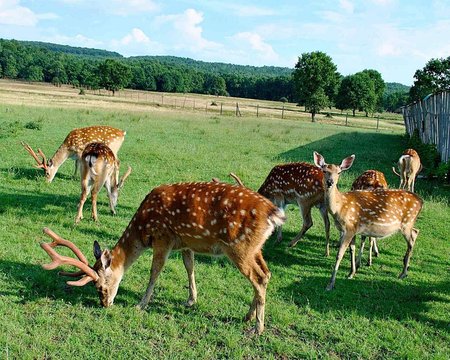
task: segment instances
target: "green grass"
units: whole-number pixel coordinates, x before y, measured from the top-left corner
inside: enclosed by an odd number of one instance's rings
[[[399,183],[390,170],[404,148],[403,133],[397,130],[378,132],[327,124],[259,118],[223,117],[173,111],[127,112],[0,105],[0,324],[0,358],[34,359],[41,358],[167,358],[171,359],[264,358],[284,359],[301,358],[447,358],[450,352],[449,211],[449,189],[422,179],[417,180],[416,189],[426,202],[416,226],[421,230],[412,258],[409,278],[398,280],[406,245],[400,234],[380,241],[380,256],[371,268],[362,267],[353,280],[345,279],[349,269],[348,254],[342,263],[334,292],[325,292],[334,262],[336,247],[329,258],[324,258],[325,243],[323,225],[317,210],[313,210],[314,225],[294,250],[285,247],[300,229],[299,211],[294,207],[288,207],[283,244],[275,247],[272,237],[265,245],[264,254],[272,273],[267,295],[266,330],[261,337],[248,337],[245,332],[251,326],[241,321],[252,298],[251,285],[226,258],[196,257],[196,275],[199,294],[198,304],[191,309],[182,306],[188,295],[186,274],[179,253],[172,254],[157,284],[154,300],[144,313],[134,308],[144,293],[149,278],[151,250],[146,252],[126,274],[112,308],[100,308],[94,287],[68,288],[56,271],[45,271],[39,266],[49,260],[38,244],[45,239],[41,229],[46,226],[74,242],[93,260],[92,243],[97,240],[104,246],[113,247],[146,194],[154,187],[163,183],[221,178],[228,181],[227,173],[234,171],[250,188],[257,189],[274,164],[291,161],[312,161],[312,151],[320,151],[328,162],[340,162],[346,155],[357,154],[354,166],[341,178],[341,189],[348,189],[353,179],[364,170],[374,168],[383,171],[392,187]],[[134,169],[119,198],[117,217],[110,216],[105,190],[99,196],[99,224],[89,221],[90,203],[85,205],[85,219],[77,227],[73,224],[80,192],[79,180],[72,179],[73,161],[66,161],[52,184],[47,184],[39,171],[31,167],[33,161],[20,145],[22,139],[51,156],[71,129],[94,124],[107,124],[128,130],[126,139],[119,154],[124,169],[129,163]],[[332,241],[337,243],[338,233],[333,226]]]

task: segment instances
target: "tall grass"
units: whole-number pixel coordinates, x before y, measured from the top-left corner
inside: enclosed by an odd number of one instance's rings
[[[348,189],[353,179],[364,170],[372,168],[384,171],[391,185],[398,185],[390,169],[403,150],[403,133],[394,130],[381,132],[352,129],[330,125],[259,118],[234,118],[175,112],[126,112],[7,105],[0,105],[0,317],[2,328],[0,335],[0,357],[25,359],[48,358],[252,358],[447,358],[450,352],[449,319],[449,190],[419,179],[415,186],[426,202],[416,226],[421,230],[412,259],[409,277],[402,281],[398,280],[406,245],[400,234],[380,241],[380,256],[371,268],[363,267],[353,280],[346,280],[345,273],[349,266],[347,258],[342,263],[334,292],[324,292],[334,263],[335,247],[330,258],[324,258],[325,242],[323,225],[317,211],[313,211],[314,226],[294,249],[287,249],[286,245],[300,229],[299,211],[294,206],[287,209],[288,220],[284,230],[284,244],[276,246],[270,238],[264,249],[264,255],[272,272],[267,295],[266,330],[261,337],[247,337],[245,331],[249,325],[241,322],[252,297],[252,287],[226,259],[196,256],[196,273],[199,296],[198,304],[189,310],[182,305],[188,295],[186,274],[179,254],[172,254],[158,282],[154,300],[144,313],[133,308],[143,294],[149,277],[151,251],[146,252],[126,273],[113,307],[106,309],[100,308],[94,287],[68,288],[56,273],[43,270],[39,265],[49,260],[38,244],[45,239],[42,229],[45,225],[74,242],[92,259],[92,240],[112,248],[146,194],[158,184],[182,181],[210,180],[213,176],[226,180],[230,171],[236,172],[249,187],[257,189],[274,164],[291,161],[312,161],[312,150],[320,151],[328,161],[338,162],[352,153],[356,154],[355,166],[341,179],[341,189]],[[123,170],[129,164],[134,168],[120,196],[116,216],[110,215],[105,191],[99,195],[99,224],[89,221],[90,203],[86,203],[84,220],[75,227],[74,222],[80,191],[79,179],[72,179],[73,161],[66,161],[52,184],[46,184],[41,173],[32,167],[33,160],[20,146],[21,139],[51,156],[71,129],[94,124],[106,124],[127,130],[126,139],[119,153]],[[333,228],[332,239],[337,243],[338,233]]]

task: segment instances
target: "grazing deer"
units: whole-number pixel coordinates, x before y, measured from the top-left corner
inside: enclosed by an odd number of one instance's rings
[[[362,190],[366,190],[387,189],[388,185],[384,175],[382,172],[375,170],[367,170],[356,179],[352,184],[351,191]],[[376,238],[372,237],[369,237],[369,258],[367,263],[367,267],[372,265],[372,249],[375,253],[375,257],[379,257],[379,251],[377,245]],[[360,266],[362,256],[365,244],[366,236],[361,236],[361,242],[358,257],[356,260],[356,266],[357,270]]]
[[[324,200],[323,173],[313,165],[305,162],[298,162],[278,165],[273,168],[257,192],[266,197],[270,200],[278,207],[284,210],[288,204],[296,204],[299,206],[301,215],[303,219],[303,224],[301,230],[288,246],[292,247],[295,246],[305,233],[313,224],[311,213],[311,208],[316,205],[319,209],[325,225],[326,241],[326,256],[329,256],[329,238],[330,224]],[[282,242],[282,227],[280,226],[277,233],[277,243]]]
[[[399,173],[392,167],[393,173],[400,177],[400,188],[408,190],[414,192],[415,179],[420,171],[422,170],[422,167],[419,155],[414,149],[406,149],[403,153],[398,162]]]
[[[109,147],[102,143],[95,142],[87,145],[81,156],[81,188],[82,190],[75,223],[78,223],[83,217],[82,213],[84,204],[92,189],[92,217],[94,221],[98,221],[97,210],[97,196],[104,184],[108,195],[111,212],[115,215],[115,208],[117,204],[119,190],[122,188],[126,179],[131,174],[131,166],[119,181],[119,172],[120,162]]]
[[[314,163],[324,172],[325,198],[328,209],[335,221],[336,226],[341,232],[340,245],[330,283],[326,290],[332,290],[335,285],[336,275],[343,256],[349,245],[351,253],[351,271],[348,278],[353,277],[356,272],[355,257],[355,235],[359,234],[379,238],[385,237],[400,231],[403,235],[407,243],[407,250],[403,262],[404,266],[399,278],[404,279],[407,275],[410,259],[419,231],[414,225],[422,206],[423,202],[416,194],[403,190],[396,190],[378,189],[374,191],[353,191],[342,194],[337,188],[337,183],[341,172],[348,169],[352,166],[355,156],[350,156],[344,159],[340,165],[327,164],[322,155],[314,151]]]
[[[146,197],[116,245],[112,250],[101,250],[97,242],[94,243],[94,254],[97,260],[92,268],[88,266],[84,256],[78,260],[60,256],[52,248],[59,244],[67,246],[60,237],[47,228],[43,231],[55,241],[51,244],[42,243],[41,247],[54,259],[52,263],[43,267],[51,270],[62,264],[70,264],[78,267],[85,276],[75,282],[68,282],[69,285],[83,285],[93,280],[97,289],[101,304],[105,307],[112,305],[125,270],[148,248],[153,248],[153,256],[150,279],[147,291],[137,307],[144,309],[151,299],[157,278],[172,250],[181,250],[189,282],[189,297],[186,305],[191,306],[198,300],[194,274],[194,252],[213,255],[226,255],[252,284],[254,291],[254,297],[245,320],[256,319],[256,325],[253,331],[259,334],[263,331],[266,290],[270,276],[270,272],[262,256],[262,246],[275,227],[281,225],[285,220],[283,212],[262,196],[246,188],[223,183],[204,182],[202,183],[182,183],[160,186],[152,190]]]
[[[37,164],[36,167],[44,169],[47,181],[51,183],[59,168],[69,157],[76,160],[74,175],[76,174],[79,163],[79,160],[86,145],[92,142],[100,142],[106,144],[116,156],[125,138],[126,132],[109,126],[89,126],[91,127],[78,128],[71,131],[60,146],[51,159],[48,160],[40,148],[37,153],[41,156],[41,160],[26,142],[21,142],[24,147],[35,160]]]

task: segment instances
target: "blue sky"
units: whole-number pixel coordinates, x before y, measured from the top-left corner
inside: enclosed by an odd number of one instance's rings
[[[125,56],[146,55],[173,55],[200,60],[259,66],[266,65],[293,67],[301,53],[320,50],[331,56],[340,73],[347,75],[369,68],[378,70],[386,81],[412,85],[414,72],[422,68],[430,58],[450,57],[450,0],[329,0],[313,1],[291,0],[284,1],[190,0],[171,1],[152,0],[0,0],[0,38],[41,41],[116,51]]]

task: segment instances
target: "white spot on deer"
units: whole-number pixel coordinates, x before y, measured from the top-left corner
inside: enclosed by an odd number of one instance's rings
[[[215,220],[214,218],[211,222],[211,224],[212,226],[216,224],[217,222],[216,218]]]

